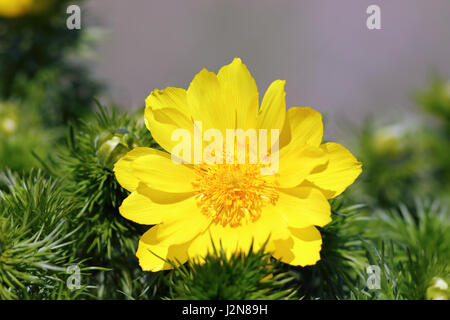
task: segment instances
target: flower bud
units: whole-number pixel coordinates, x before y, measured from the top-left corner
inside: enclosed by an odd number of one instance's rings
[[[99,162],[104,166],[108,168],[112,168],[115,163],[127,153],[138,146],[126,128],[122,128],[112,133],[108,133],[110,132],[100,134],[95,140],[96,155]]]
[[[405,154],[408,150],[408,145],[407,136],[409,132],[408,126],[401,124],[396,124],[398,125],[385,126],[378,129],[374,132],[372,143],[374,151],[380,155],[391,159],[395,159],[400,157]]]
[[[447,283],[444,279],[436,277],[434,277],[431,286],[428,287],[426,293],[426,298],[429,300],[448,300],[450,295],[450,291]]]

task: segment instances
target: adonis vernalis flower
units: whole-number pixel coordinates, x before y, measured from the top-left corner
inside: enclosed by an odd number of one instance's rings
[[[0,0],[0,16],[8,18],[15,18],[23,16],[32,13],[39,13],[50,5],[51,5],[53,0]]]
[[[276,80],[268,88],[259,107],[259,95],[254,79],[238,57],[232,63],[221,68],[217,75],[204,69],[196,75],[187,90],[170,87],[163,90],[154,90],[146,100],[145,122],[154,138],[166,152],[148,148],[135,148],[115,164],[114,172],[119,183],[131,193],[121,205],[120,212],[124,217],[140,224],[154,225],[141,237],[136,255],[143,270],[156,271],[172,268],[168,261],[185,262],[189,259],[202,259],[214,246],[221,247],[229,254],[250,249],[251,243],[257,250],[267,241],[265,249],[278,259],[289,264],[302,266],[315,264],[320,258],[322,239],[316,226],[323,227],[331,221],[331,210],[328,200],[341,194],[361,174],[361,165],[349,151],[337,143],[322,143],[323,127],[321,113],[307,107],[293,107],[286,110],[284,81]],[[249,134],[242,139],[228,140],[228,131],[238,129]],[[208,159],[198,155],[210,155],[215,161]],[[183,133],[189,136],[182,139]],[[240,146],[244,153],[239,153]]]
[[[23,15],[31,9],[33,2],[33,0],[14,0],[16,1],[8,0],[0,0],[0,16],[9,17],[15,17]]]

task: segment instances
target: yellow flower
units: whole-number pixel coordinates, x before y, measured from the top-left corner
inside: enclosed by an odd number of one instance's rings
[[[39,13],[46,9],[51,4],[53,0],[0,0],[0,16],[8,18],[15,18],[29,14]]]
[[[9,17],[16,17],[21,16],[28,12],[31,8],[33,4],[34,0],[0,0],[0,16]]]
[[[19,119],[19,114],[18,107],[14,104],[10,102],[0,102],[0,134],[4,134],[9,135],[13,134],[18,128],[20,122]]]
[[[259,107],[258,91],[254,80],[246,67],[238,57],[232,63],[221,68],[217,75],[204,69],[196,75],[187,90],[170,87],[163,90],[154,90],[146,100],[145,122],[154,138],[166,152],[148,148],[136,148],[117,162],[114,169],[118,182],[131,193],[118,210],[124,217],[141,224],[154,225],[141,237],[136,255],[143,270],[156,271],[172,268],[164,259],[183,263],[190,259],[200,259],[212,250],[212,241],[217,248],[221,245],[228,254],[241,250],[248,250],[253,240],[256,251],[269,238],[265,249],[278,259],[289,264],[302,266],[315,264],[320,258],[322,239],[316,226],[323,227],[331,221],[331,212],[328,200],[342,193],[361,174],[361,165],[347,149],[336,143],[322,143],[323,127],[321,114],[308,107],[293,107],[286,111],[284,81],[276,80],[268,88]],[[205,130],[216,129],[225,136],[227,129],[256,129],[279,130],[278,153],[272,140],[266,155],[278,155],[279,167],[275,174],[262,174],[261,168],[268,166],[260,156],[257,163],[247,162],[253,149],[249,144],[250,138],[246,140],[246,163],[236,162],[236,156],[230,161],[210,163],[192,161],[193,155],[182,152],[178,154],[181,163],[175,163],[170,155],[180,142],[172,139],[175,129],[183,129],[195,136],[199,120]],[[200,148],[194,138],[190,146]],[[201,153],[210,146],[200,144]]]

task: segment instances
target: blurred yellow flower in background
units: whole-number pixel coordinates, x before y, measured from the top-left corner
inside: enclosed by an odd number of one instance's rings
[[[32,13],[39,13],[46,9],[52,2],[54,0],[0,0],[0,17],[2,16],[8,18],[15,18],[23,16]]]
[[[14,103],[8,102],[4,102],[0,101],[0,135],[3,134],[10,135],[17,131],[19,125],[20,113],[18,107]]]
[[[341,194],[361,174],[361,164],[347,149],[336,143],[322,143],[323,131],[322,115],[309,107],[293,107],[286,111],[284,81],[276,80],[270,85],[259,107],[259,95],[255,81],[246,67],[238,57],[231,63],[221,68],[217,74],[204,70],[196,75],[187,90],[169,87],[163,90],[154,90],[146,100],[145,121],[153,137],[166,152],[142,147],[134,149],[116,163],[114,170],[119,183],[132,193],[124,201],[119,210],[124,217],[138,223],[153,226],[141,237],[136,255],[143,270],[158,271],[173,267],[163,259],[184,263],[189,259],[200,259],[212,250],[212,245],[222,246],[228,255],[238,251],[247,251],[253,241],[255,250],[261,248],[268,238],[265,250],[281,261],[293,265],[313,265],[319,260],[322,242],[321,235],[316,226],[323,227],[331,221],[331,210],[328,200]],[[204,129],[216,129],[223,133],[228,129],[279,129],[279,168],[277,174],[261,175],[262,162],[252,164],[228,163],[175,164],[170,154],[178,142],[171,140],[174,130],[182,128],[190,132],[194,132],[194,121],[202,120]],[[269,147],[268,153],[275,152]]]
[[[0,0],[0,16],[9,17],[11,18],[21,16],[29,12],[29,11],[32,7],[34,1],[32,0]]]

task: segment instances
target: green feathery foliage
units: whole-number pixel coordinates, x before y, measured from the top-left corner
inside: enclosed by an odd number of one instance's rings
[[[342,299],[348,296],[354,287],[358,273],[357,269],[362,267],[365,261],[364,250],[361,239],[360,221],[364,219],[362,212],[363,205],[351,205],[347,204],[348,200],[347,195],[343,195],[332,201],[333,214],[333,218],[332,222],[321,229],[323,242],[321,252],[321,258],[314,266],[298,267],[284,265],[283,269],[291,275],[295,279],[294,284],[301,297],[308,299]]]
[[[427,289],[433,284],[434,278],[441,278],[449,282],[450,278],[450,215],[447,208],[436,201],[416,201],[414,213],[402,204],[396,210],[378,210],[370,218],[366,227],[365,235],[370,241],[365,244],[368,261],[369,265],[377,265],[381,270],[381,288],[377,290],[360,289],[355,297],[359,299],[363,298],[372,299],[425,299],[427,295]]]
[[[155,300],[168,295],[168,290],[166,278],[169,272],[163,272],[165,271],[154,273],[144,272],[138,267],[133,266],[133,271],[121,271],[121,275],[118,276],[119,282],[117,285],[117,297],[121,299],[134,300]]]
[[[78,128],[71,128],[67,148],[62,149],[60,158],[61,172],[65,181],[67,191],[83,206],[83,210],[74,220],[76,225],[83,224],[82,236],[79,240],[79,248],[87,253],[92,253],[103,259],[109,259],[115,254],[120,256],[126,251],[135,252],[135,241],[142,230],[119,215],[118,208],[128,192],[120,186],[115,177],[113,170],[114,163],[129,151],[138,146],[153,147],[155,143],[143,123],[139,123],[134,119],[126,115],[119,116],[116,110],[109,112],[100,105],[100,110],[93,119],[82,121]]]
[[[406,123],[396,123],[391,125],[377,126],[372,122],[366,122],[359,136],[359,145],[358,158],[363,164],[363,170],[357,190],[355,200],[362,201],[372,207],[387,207],[396,206],[399,202],[412,203],[415,196],[418,192],[424,195],[432,195],[434,188],[433,181],[430,177],[434,167],[430,161],[427,151],[428,147],[424,136],[421,132],[421,127],[416,127]]]
[[[415,96],[417,102],[422,109],[434,116],[436,121],[433,126],[428,125],[424,128],[423,133],[428,149],[425,151],[428,156],[428,161],[433,165],[433,170],[428,178],[435,182],[434,196],[438,195],[450,206],[450,153],[447,151],[450,150],[450,82],[445,82],[440,76],[434,76],[431,80],[429,87],[423,92],[418,92]]]
[[[0,191],[0,299],[71,299],[88,294],[85,285],[74,291],[66,289],[67,267],[74,264],[82,266],[82,262],[73,255],[72,247],[78,230],[71,228],[68,221],[77,209],[73,201],[64,195],[62,181],[45,177],[40,171],[32,171],[27,178],[21,178],[9,172],[1,174],[2,184],[7,187],[7,192]],[[90,268],[79,268],[85,272]]]
[[[255,252],[251,246],[247,253],[238,252],[228,257],[222,248],[220,249],[214,247],[214,251],[205,257],[204,261],[196,261],[186,265],[177,266],[171,275],[170,284],[170,295],[172,299],[195,300],[268,300],[291,299],[295,293],[294,289],[284,288],[291,279],[286,273],[278,272],[277,262],[272,260],[270,254],[264,252],[264,247]]]
[[[94,118],[82,121],[79,125],[71,128],[67,146],[61,150],[59,160],[55,165],[59,168],[57,173],[64,178],[66,192],[72,196],[83,208],[78,214],[72,218],[71,224],[80,228],[80,234],[77,240],[77,252],[88,257],[98,264],[111,270],[106,272],[100,272],[92,278],[92,283],[98,286],[98,296],[105,298],[122,298],[126,295],[131,295],[139,291],[145,291],[146,284],[141,280],[142,274],[135,256],[138,238],[147,228],[127,220],[120,215],[118,208],[129,193],[120,186],[115,177],[113,170],[114,163],[129,151],[138,146],[157,147],[143,122],[127,115],[121,115],[114,109],[109,112],[99,104],[100,109]]]

